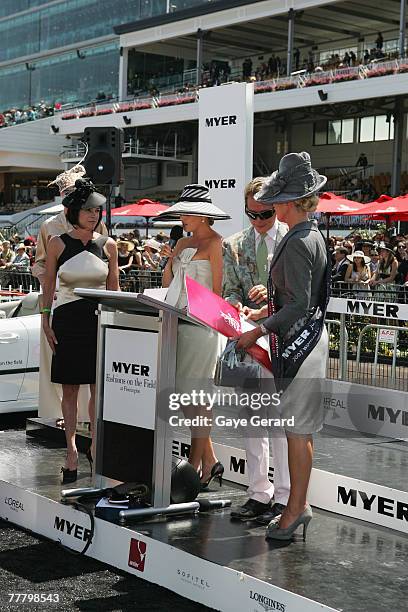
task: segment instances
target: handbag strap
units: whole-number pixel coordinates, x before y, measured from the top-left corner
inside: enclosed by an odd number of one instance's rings
[[[224,362],[228,368],[233,369],[237,367],[240,361],[242,361],[242,351],[237,351],[236,347],[237,341],[229,341],[226,346],[222,354],[220,359]]]

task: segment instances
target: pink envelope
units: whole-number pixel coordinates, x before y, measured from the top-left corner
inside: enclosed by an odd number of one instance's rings
[[[229,338],[238,335],[242,333],[242,321],[236,309],[222,298],[186,275],[186,287],[189,315]],[[266,368],[271,371],[271,364],[268,352],[263,348],[255,343],[247,352],[251,355],[262,365]]]

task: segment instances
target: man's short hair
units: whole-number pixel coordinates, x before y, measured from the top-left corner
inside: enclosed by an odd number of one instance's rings
[[[344,255],[345,256],[347,256],[349,253],[348,249],[344,247],[340,246],[335,249],[335,251],[340,253]]]
[[[247,200],[248,196],[253,196],[260,191],[267,177],[254,177],[246,186],[244,192],[245,201],[245,205],[247,204]]]

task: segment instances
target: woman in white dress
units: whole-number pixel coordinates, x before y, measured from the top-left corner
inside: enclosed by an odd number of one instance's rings
[[[208,188],[200,185],[187,185],[177,203],[159,216],[181,219],[184,230],[191,236],[179,239],[173,251],[167,244],[162,248],[162,256],[169,258],[163,273],[163,287],[168,287],[166,302],[182,310],[187,309],[187,298],[185,286],[185,276],[187,275],[218,295],[222,293],[222,237],[211,228],[215,219],[228,219],[229,216],[212,204]],[[209,385],[213,378],[217,358],[222,350],[222,339],[218,333],[199,326],[180,322],[177,344],[177,364],[176,387],[177,392],[191,393]],[[210,436],[210,427],[193,427],[189,461],[201,475],[203,487],[208,486],[213,479],[218,479],[221,485],[224,468],[216,458]],[[191,406],[183,409],[188,417],[201,415],[211,418],[211,413],[206,406]]]

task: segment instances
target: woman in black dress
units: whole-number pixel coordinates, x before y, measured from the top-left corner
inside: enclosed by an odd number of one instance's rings
[[[74,287],[119,290],[117,248],[113,239],[94,232],[101,219],[105,197],[96,192],[92,183],[87,179],[78,179],[75,184],[75,190],[62,201],[67,210],[67,220],[75,227],[73,231],[52,238],[48,245],[42,315],[44,333],[53,352],[51,372],[51,381],[62,385],[62,411],[64,419],[67,448],[66,465],[62,468],[63,476],[63,483],[74,482],[77,478],[78,455],[75,440],[77,417],[77,399],[80,384],[90,384],[89,414],[93,439],[95,408],[96,349],[97,341],[97,316],[94,302],[79,298],[74,293]],[[53,310],[52,324],[50,326],[50,315],[54,297],[57,274],[59,279],[59,290]],[[93,443],[87,454],[92,468]]]

